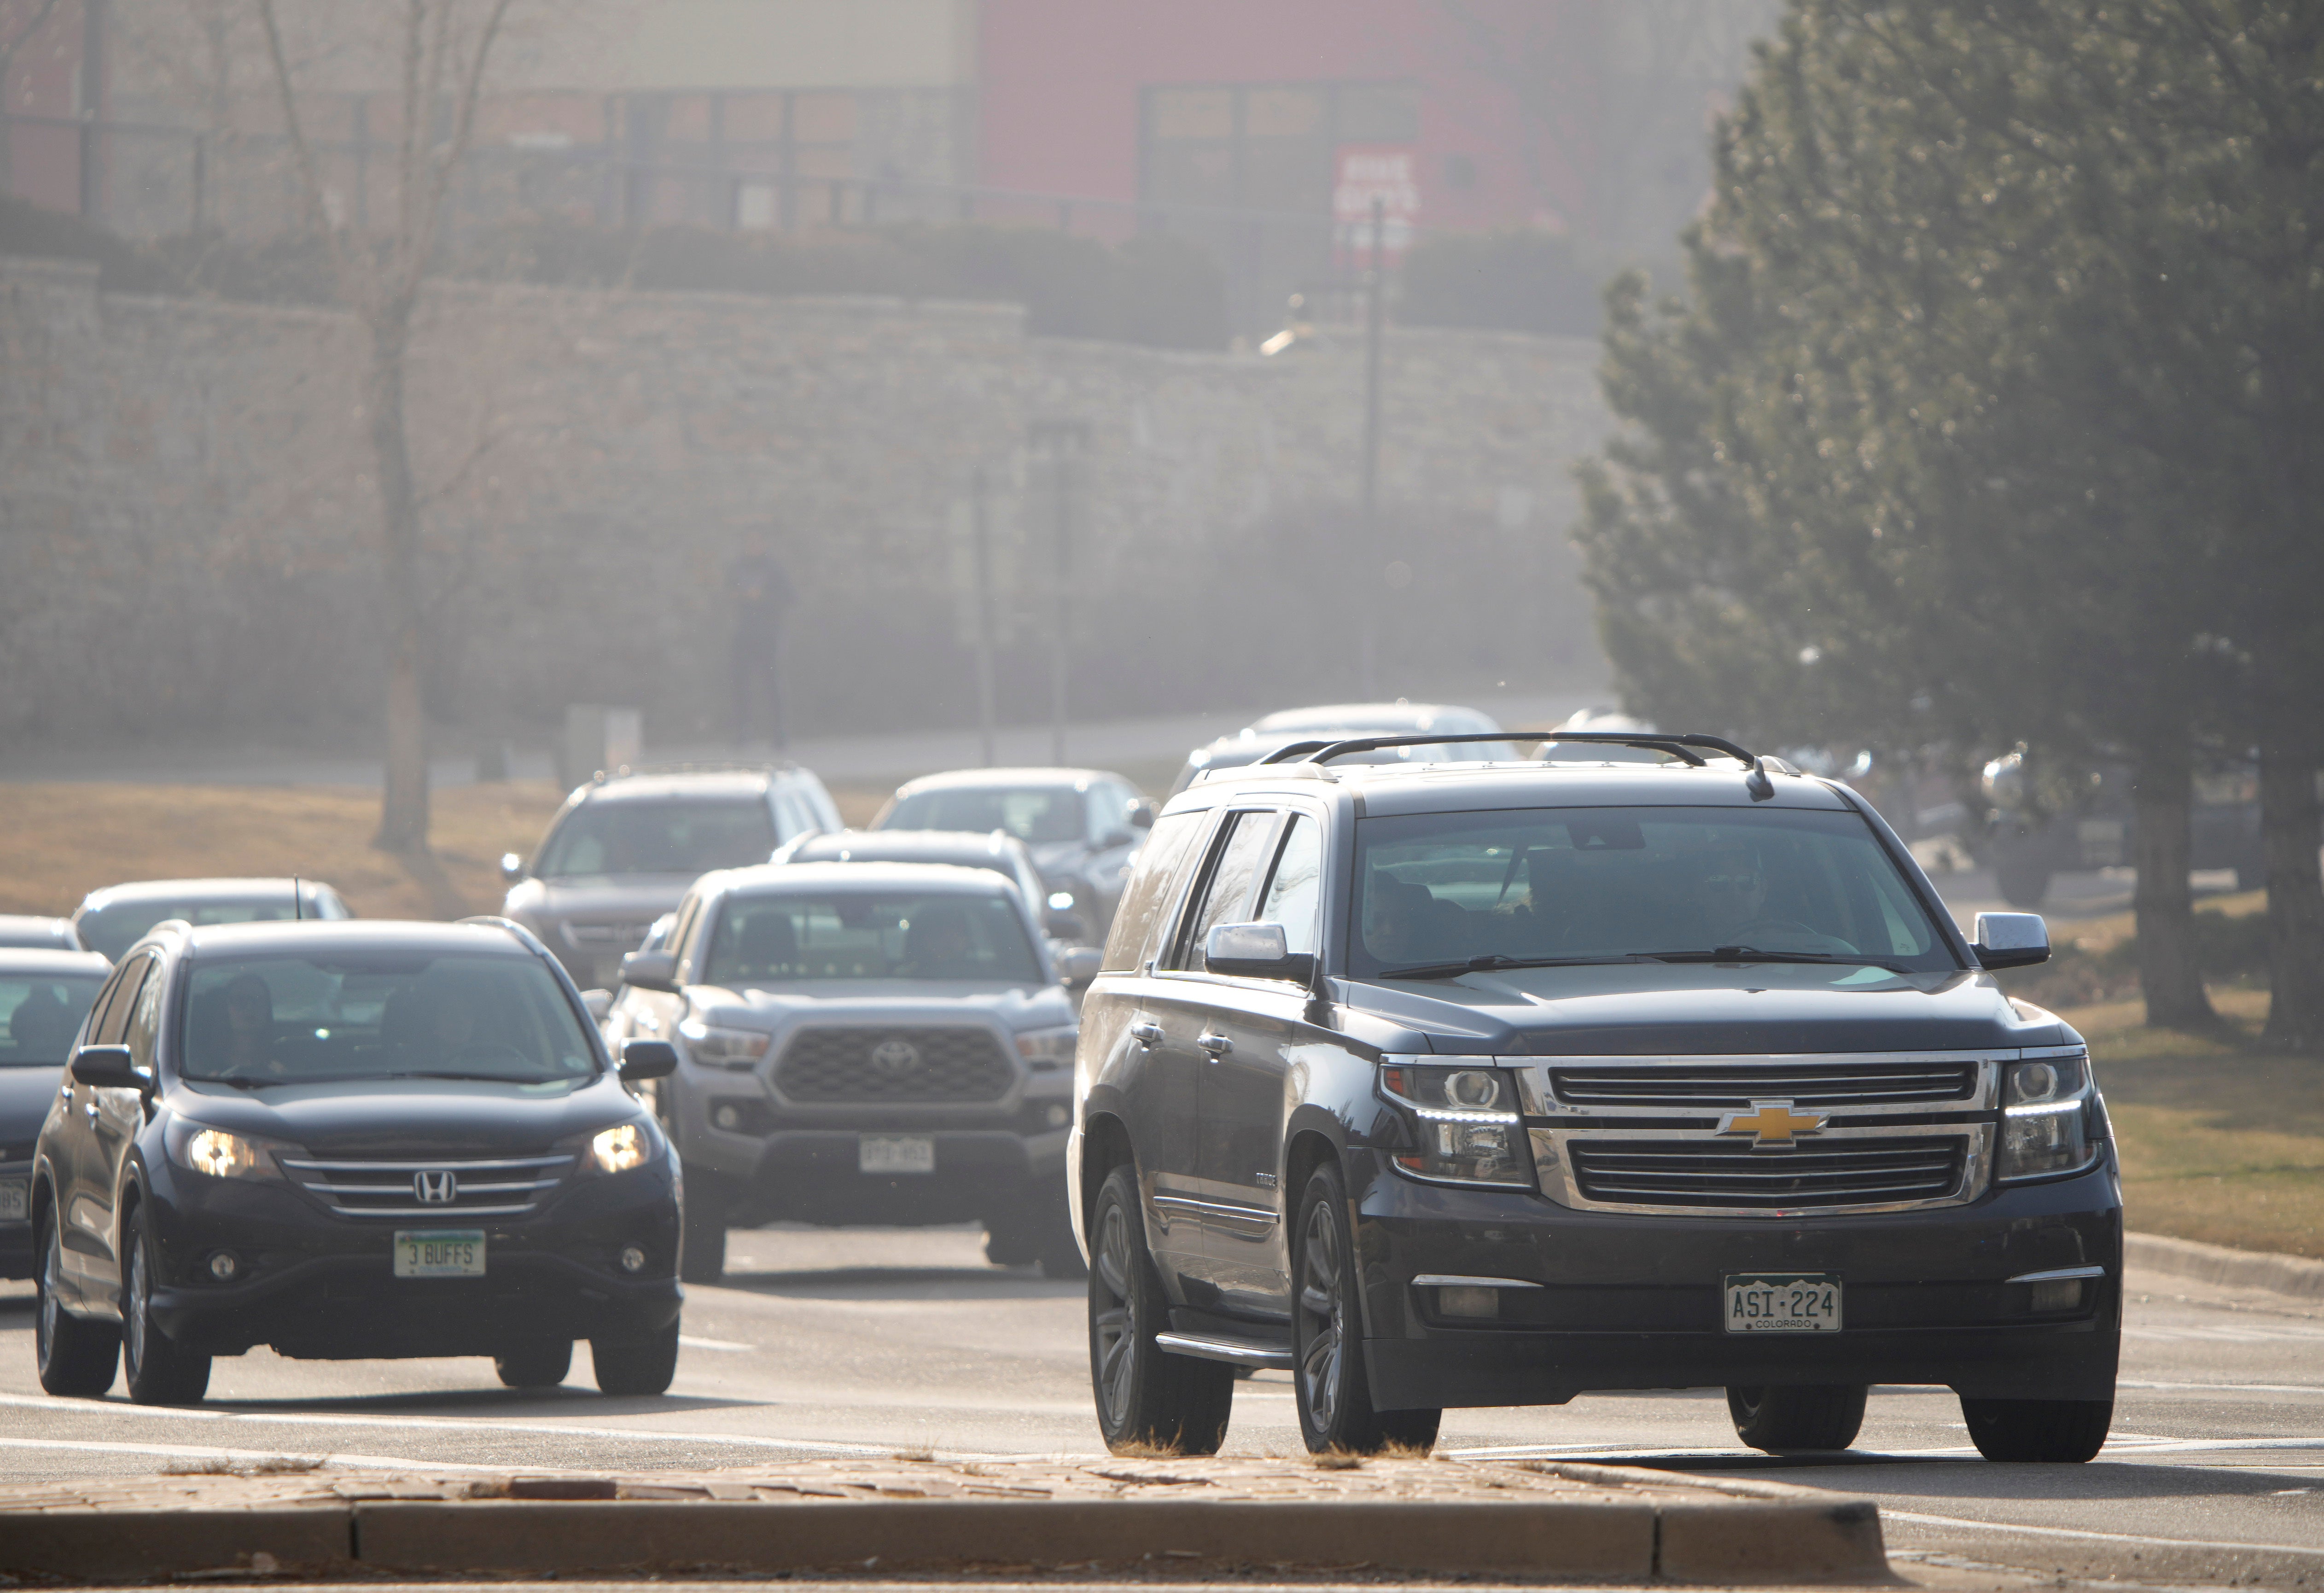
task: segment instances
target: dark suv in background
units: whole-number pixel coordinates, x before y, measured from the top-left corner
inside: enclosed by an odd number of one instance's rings
[[[639,947],[658,918],[675,908],[694,879],[710,870],[764,862],[778,847],[809,833],[842,828],[839,814],[819,778],[803,768],[781,767],[622,770],[599,776],[567,796],[530,862],[511,853],[501,861],[509,886],[502,912],[539,935],[583,988],[609,989],[616,982],[622,957]]]
[[[874,831],[1002,832],[1025,844],[1039,871],[1047,899],[1032,904],[1049,932],[1061,939],[1099,944],[1108,933],[1131,857],[1155,812],[1151,804],[1125,777],[1081,768],[963,769],[925,777],[901,787],[871,826]]]
[[[2006,998],[1986,971],[2044,960],[2047,933],[2034,915],[1985,914],[1966,941],[1902,844],[1858,795],[1706,736],[1604,737],[1663,755],[1659,764],[1614,763],[1571,736],[1548,762],[1370,767],[1342,762],[1394,741],[1293,745],[1269,763],[1196,781],[1157,821],[1085,1001],[1076,1068],[1074,1214],[1090,1249],[1091,1371],[1108,1443],[1213,1450],[1224,1436],[1236,1366],[1291,1367],[1304,1437],[1315,1450],[1432,1441],[1443,1407],[1558,1404],[1589,1390],[1724,1386],[1739,1436],[1764,1450],[1846,1448],[1873,1383],[1949,1385],[1978,1449],[1991,1459],[2088,1460],[2108,1431],[2119,1342],[2120,1192],[2106,1115],[2080,1036],[2053,1015]]]

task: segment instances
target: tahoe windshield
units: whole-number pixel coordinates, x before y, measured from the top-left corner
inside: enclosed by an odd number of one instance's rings
[[[860,980],[941,980],[1038,985],[1045,981],[1019,913],[1010,899],[989,895],[833,893],[735,897],[727,901],[711,942],[701,982],[739,988],[816,981]]]
[[[715,870],[764,862],[778,843],[767,805],[754,797],[717,801],[640,799],[589,802],[570,812],[548,840],[535,870],[542,878],[643,874],[696,876]]]
[[[1470,964],[1666,957],[1689,962],[1739,947],[1780,961],[1867,962],[1900,970],[1952,970],[1959,966],[1920,902],[1862,818],[1853,813],[1655,807],[1536,809],[1377,817],[1358,825],[1358,915],[1352,960],[1358,975],[1446,976]]]
[[[879,826],[883,829],[964,831],[984,833],[999,829],[1029,844],[1083,841],[1089,837],[1084,794],[1065,787],[1012,789],[934,789],[915,794],[901,799]]]
[[[102,977],[0,974],[0,1066],[58,1066],[66,1063],[70,1044],[104,983]]]
[[[194,1082],[243,1082],[254,1086],[405,1077],[463,1078],[532,1084],[585,1080],[597,1071],[593,1051],[559,985],[538,960],[524,955],[354,953],[321,958],[268,957],[198,962],[184,1011],[183,1077]]]

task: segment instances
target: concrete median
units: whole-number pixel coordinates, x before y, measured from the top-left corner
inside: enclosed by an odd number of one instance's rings
[[[1877,1514],[1869,1503],[1800,1488],[1674,1478],[1664,1472],[1516,1461],[1231,1459],[809,1462],[700,1474],[481,1479],[291,1471],[0,1487],[0,1572],[83,1583],[241,1573],[364,1578],[398,1574],[590,1575],[1176,1569],[1187,1571],[1382,1570],[1526,1580],[1740,1583],[1871,1582],[1887,1576]]]

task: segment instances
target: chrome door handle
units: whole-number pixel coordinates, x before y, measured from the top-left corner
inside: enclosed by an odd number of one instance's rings
[[[1231,1037],[1223,1034],[1212,1033],[1201,1036],[1196,1042],[1198,1046],[1209,1054],[1212,1061],[1215,1063],[1224,1054],[1233,1051],[1233,1044]]]
[[[1149,1020],[1135,1022],[1130,1026],[1129,1032],[1130,1037],[1144,1048],[1150,1049],[1162,1043],[1165,1037],[1164,1031],[1159,1024]]]
[[[83,1110],[86,1116],[90,1122],[94,1123],[98,1116],[98,1106],[93,1100],[84,1105]]]

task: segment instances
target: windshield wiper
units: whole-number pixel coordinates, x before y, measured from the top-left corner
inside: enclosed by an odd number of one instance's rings
[[[299,1082],[285,1078],[217,1077],[188,1075],[186,1082],[192,1083],[206,1083],[219,1084],[245,1091],[281,1086]]]
[[[1759,962],[1877,966],[1896,972],[1915,972],[1912,967],[1895,960],[1863,954],[1769,951],[1746,946],[1723,946],[1707,951],[1680,951],[1631,953],[1638,959],[1676,963],[1729,963]]]
[[[522,1076],[454,1071],[407,1071],[358,1076],[377,1079],[422,1079],[507,1082],[520,1084],[549,1081],[530,1079]]]
[[[1462,974],[1506,970],[1567,966],[1605,965],[1628,962],[1635,953],[1566,957],[1515,958],[1488,953],[1462,961],[1415,965],[1381,971],[1377,978],[1432,980],[1458,977]]]

